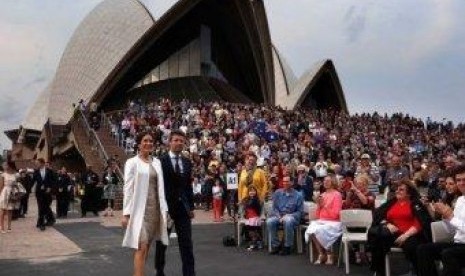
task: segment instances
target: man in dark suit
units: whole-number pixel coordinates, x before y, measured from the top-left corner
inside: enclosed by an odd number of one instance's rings
[[[58,172],[57,179],[56,203],[57,218],[58,217],[67,217],[69,206],[70,199],[70,195],[69,191],[72,184],[71,183],[71,178],[68,176],[66,168],[63,166],[61,170]]]
[[[37,159],[38,169],[35,170],[33,174],[33,182],[36,186],[36,195],[38,207],[38,218],[36,227],[40,228],[41,232],[45,230],[45,226],[51,226],[55,223],[55,219],[52,211],[50,207],[52,200],[52,191],[55,185],[55,177],[54,173],[51,169],[46,167],[45,160],[41,158]],[[45,220],[47,221],[45,224]]]
[[[191,185],[192,163],[188,158],[181,156],[181,153],[185,144],[186,138],[185,134],[181,131],[177,130],[173,130],[170,135],[169,140],[169,145],[170,151],[160,158],[162,166],[165,188],[165,194],[171,219],[173,220],[178,238],[178,242],[182,263],[183,276],[195,276],[193,248],[192,239],[192,230],[191,219],[194,218],[194,211],[193,190]],[[155,268],[158,276],[164,276],[165,255],[166,247],[161,241],[156,241]]]
[[[22,169],[24,170],[20,170],[20,177],[19,182],[23,185],[26,190],[26,194],[21,198],[20,207],[20,217],[24,217],[27,214],[28,210],[28,206],[29,196],[31,192],[33,185],[34,185],[32,173],[28,172],[27,169]]]
[[[87,212],[90,211],[96,216],[98,216],[98,205],[99,199],[98,195],[97,186],[99,183],[99,177],[92,169],[92,165],[87,165],[87,169],[82,175],[82,182],[84,185],[84,194],[81,201],[81,217],[85,217]]]

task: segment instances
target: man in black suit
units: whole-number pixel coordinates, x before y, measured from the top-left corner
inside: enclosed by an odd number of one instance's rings
[[[26,194],[21,198],[20,207],[20,217],[24,217],[27,214],[28,210],[28,206],[29,196],[31,192],[32,188],[34,184],[33,179],[33,175],[25,169],[21,170],[20,171],[20,177],[19,182],[23,185],[26,190]]]
[[[84,185],[84,194],[81,201],[81,217],[85,217],[87,212],[90,211],[96,216],[98,216],[98,205],[99,199],[98,195],[97,186],[99,183],[99,177],[92,169],[92,165],[87,165],[87,169],[82,176],[82,182]]]
[[[194,218],[194,211],[193,190],[191,184],[192,164],[190,160],[182,156],[181,153],[185,144],[186,138],[185,134],[181,131],[177,130],[173,130],[170,135],[169,140],[169,145],[170,151],[160,158],[162,166],[165,188],[165,194],[168,206],[170,216],[173,220],[178,238],[178,242],[182,263],[183,276],[195,276],[193,248],[192,239],[192,230],[191,219]],[[164,276],[165,255],[166,247],[161,241],[156,241],[155,268],[158,276]]]
[[[45,230],[45,226],[51,226],[55,223],[55,219],[52,211],[50,207],[52,200],[52,191],[54,187],[55,183],[55,177],[54,173],[51,169],[46,167],[45,160],[41,158],[37,159],[38,169],[35,170],[33,174],[33,182],[36,186],[36,195],[38,207],[38,218],[36,227],[40,228],[41,232]],[[47,221],[45,224],[45,220]]]
[[[69,191],[71,187],[71,178],[68,176],[66,168],[63,166],[61,170],[58,172],[57,179],[56,203],[57,218],[58,217],[67,217],[69,206],[70,199],[70,195]]]

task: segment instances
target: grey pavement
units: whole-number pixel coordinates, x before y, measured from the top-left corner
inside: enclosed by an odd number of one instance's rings
[[[80,219],[77,214],[72,214],[69,219],[61,220],[53,227],[47,228],[46,232],[41,232],[26,221],[36,219],[32,217],[17,221],[13,225],[13,233],[3,235],[0,239],[0,275],[13,275],[17,276],[28,275],[46,276],[61,275],[79,276],[90,275],[132,275],[132,250],[120,247],[124,231],[118,226],[119,220],[118,216],[112,218],[94,217]],[[203,211],[197,211],[197,218],[193,227],[194,252],[196,260],[197,275],[238,275],[242,276],[269,275],[344,275],[344,270],[335,266],[317,266],[310,264],[307,254],[286,256],[269,256],[265,251],[249,252],[244,248],[226,247],[222,246],[222,236],[234,234],[233,223],[208,224],[211,214]],[[181,263],[176,242],[172,242],[167,251],[167,258],[166,275],[181,275]],[[407,267],[402,255],[393,257],[393,275],[405,274]],[[351,265],[351,275],[372,275],[367,266]],[[153,263],[154,253],[152,248],[146,268],[146,275],[154,275]],[[2,246],[8,238],[10,246],[7,248]],[[13,249],[16,253],[8,252]]]

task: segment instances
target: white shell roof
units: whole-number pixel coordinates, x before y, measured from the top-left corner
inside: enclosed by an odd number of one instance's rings
[[[295,85],[293,85],[289,94],[287,97],[283,97],[279,103],[283,108],[293,109],[301,97],[305,97],[304,93],[306,88],[320,70],[329,60],[325,59],[317,62],[312,65],[296,82]]]
[[[281,103],[288,97],[296,83],[297,79],[293,71],[284,58],[279,52],[276,47],[272,47],[273,62],[275,83],[275,101],[278,105],[282,105]]]
[[[39,95],[34,104],[30,108],[22,124],[23,128],[27,129],[38,130],[42,130],[44,125],[47,120],[48,116],[48,111],[50,95],[51,90],[49,84]]]
[[[50,99],[48,107],[48,116],[52,124],[66,124],[73,115],[73,104],[83,99],[87,102],[95,93],[112,71],[144,33],[154,24],[154,20],[144,6],[138,0],[105,0],[89,13],[79,26],[68,43],[60,61],[55,77],[49,86],[50,90]],[[24,125],[38,125],[30,121],[25,121]]]

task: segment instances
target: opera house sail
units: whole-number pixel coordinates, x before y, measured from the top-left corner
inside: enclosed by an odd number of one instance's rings
[[[80,167],[91,163],[98,167],[103,166],[111,151],[106,144],[105,133],[88,131],[86,124],[76,112],[76,104],[82,100],[85,104],[94,103],[99,106],[101,112],[106,113],[122,109],[132,98],[148,101],[164,97],[178,101],[182,99],[197,100],[217,100],[246,103],[250,102],[281,106],[288,109],[304,106],[317,109],[334,108],[348,111],[344,95],[333,61],[327,59],[317,62],[298,79],[283,56],[272,43],[264,4],[262,0],[245,1],[241,0],[179,0],[157,20],[139,0],[104,0],[87,15],[74,32],[63,53],[53,78],[34,104],[18,129],[5,132],[13,143],[11,158],[21,167],[29,166],[32,160],[39,157],[53,161],[55,166],[63,165]],[[85,139],[98,140],[92,150],[107,152],[95,158],[84,143]]]

